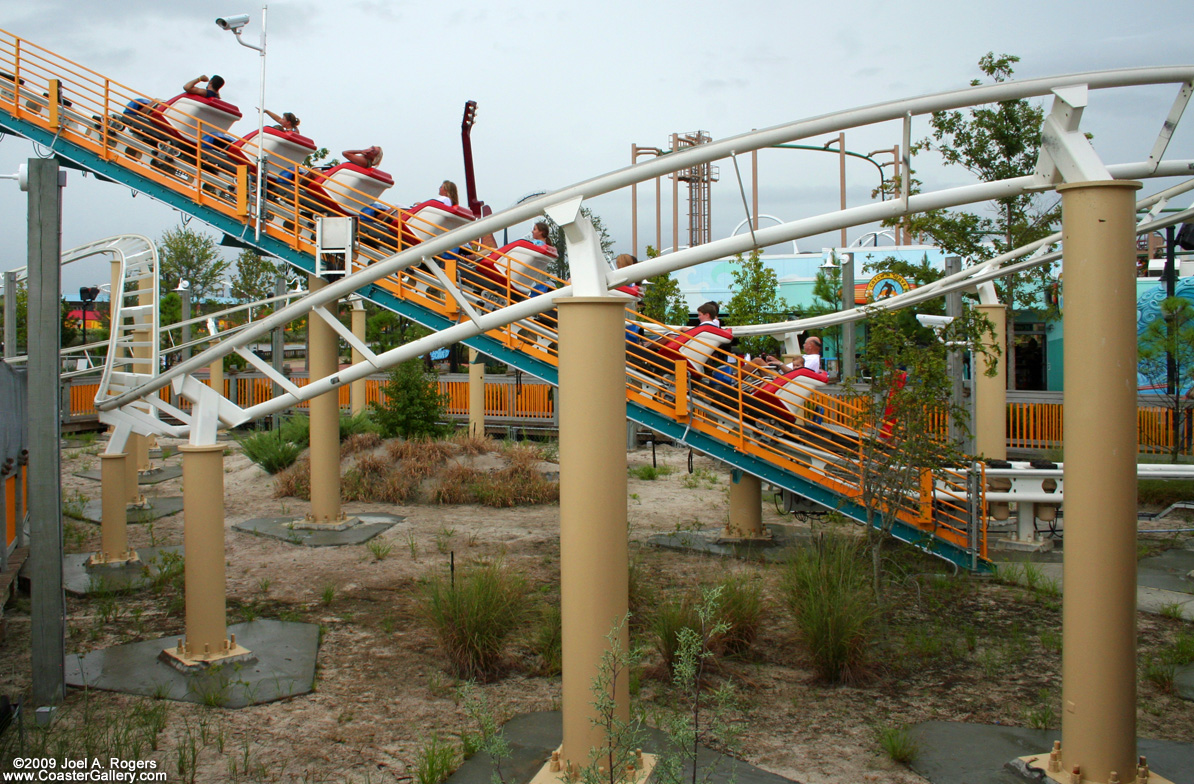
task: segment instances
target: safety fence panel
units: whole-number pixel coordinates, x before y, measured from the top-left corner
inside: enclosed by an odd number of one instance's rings
[[[1030,403],[1009,403],[1007,407],[1007,444],[1009,448],[1022,449],[1050,449],[1060,447],[1063,441],[1063,404]]]

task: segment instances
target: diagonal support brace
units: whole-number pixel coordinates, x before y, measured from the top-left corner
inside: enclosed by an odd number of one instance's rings
[[[567,243],[568,257],[574,297],[596,297],[609,295],[606,277],[610,270],[598,236],[589,217],[581,212],[582,197],[578,197],[547,207],[544,212],[563,229]]]
[[[1052,110],[1042,124],[1041,149],[1035,174],[1043,190],[1065,182],[1106,181],[1113,179],[1084,133],[1079,130],[1081,119],[1088,102],[1087,85],[1082,84],[1056,88],[1052,91],[1055,96]]]

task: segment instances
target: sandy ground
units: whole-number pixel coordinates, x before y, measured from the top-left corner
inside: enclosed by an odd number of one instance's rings
[[[346,512],[382,511],[406,517],[381,537],[393,550],[380,561],[364,546],[314,549],[231,531],[231,525],[248,518],[303,514],[310,505],[294,498],[274,499],[272,479],[233,448],[225,458],[227,577],[230,623],[251,615],[315,622],[323,628],[316,692],[290,700],[233,711],[172,702],[157,757],[173,771],[178,749],[202,731],[196,781],[405,781],[421,748],[433,732],[454,740],[471,727],[455,696],[455,681],[444,672],[435,640],[417,613],[418,580],[447,570],[450,552],[458,562],[500,556],[525,575],[541,603],[558,601],[558,505],[496,509],[472,506],[345,504]],[[743,699],[736,718],[744,729],[739,756],[767,770],[810,784],[923,781],[882,754],[876,730],[929,719],[1026,724],[1025,705],[1059,701],[1060,657],[1035,641],[1044,629],[1060,628],[1059,608],[1025,599],[1021,590],[969,579],[961,589],[954,610],[980,630],[977,642],[958,655],[944,656],[920,642],[916,660],[875,661],[872,678],[854,687],[819,684],[805,665],[778,594],[778,567],[660,550],[643,544],[651,533],[718,527],[727,521],[728,481],[725,470],[699,455],[688,475],[686,449],[659,446],[658,462],[674,472],[652,481],[629,478],[631,553],[657,602],[736,571],[759,577],[770,602],[760,637],[749,657],[728,664],[722,674],[737,683]],[[120,619],[101,625],[94,601],[69,599],[69,652],[83,652],[125,641],[181,634],[183,618],[166,596],[133,596]],[[501,717],[559,707],[560,678],[539,676],[527,632],[511,645],[505,676],[482,687]],[[1140,734],[1194,742],[1194,707],[1145,684],[1142,688]],[[10,694],[28,688],[28,605],[9,611],[0,689]],[[99,467],[92,449],[64,451],[64,498],[99,497],[99,484],[72,476],[75,470]],[[133,546],[182,543],[181,514],[148,525],[130,526]],[[908,605],[897,614],[932,616],[912,575],[898,574],[890,601]],[[67,551],[91,551],[98,541],[98,526],[73,522],[67,526]],[[1169,619],[1141,616],[1141,644],[1162,643],[1176,632]],[[649,712],[666,703],[667,683],[647,675],[639,697]],[[100,693],[89,698],[116,711],[127,711],[134,698]],[[148,488],[149,495],[179,495],[181,479]],[[1026,639],[1018,656],[1003,651],[1001,639],[1017,636]],[[629,466],[651,465],[650,447],[628,454]],[[765,502],[764,522],[793,522]]]

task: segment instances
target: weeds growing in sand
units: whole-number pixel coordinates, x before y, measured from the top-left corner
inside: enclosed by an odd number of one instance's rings
[[[825,536],[812,546],[799,549],[785,566],[781,585],[786,600],[795,617],[797,636],[809,655],[811,663],[820,676],[829,681],[851,681],[861,677],[865,670],[872,623],[876,612],[874,597],[869,585],[869,572],[857,541],[838,536]]]
[[[498,673],[507,639],[525,617],[528,606],[525,578],[507,567],[499,560],[457,570],[454,582],[442,575],[429,579],[424,585],[419,608],[422,615],[430,624],[445,655],[450,673],[461,679],[486,679]]]

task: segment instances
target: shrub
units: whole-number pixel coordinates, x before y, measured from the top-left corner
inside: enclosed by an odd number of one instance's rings
[[[447,432],[449,428],[443,422],[446,417],[447,396],[440,393],[437,379],[434,375],[425,373],[419,360],[410,360],[399,365],[389,373],[389,378],[382,391],[383,397],[381,403],[372,403],[373,417],[384,437],[437,437]]]
[[[303,450],[304,446],[284,440],[279,431],[263,431],[238,441],[242,450],[247,457],[272,475],[293,465]]]
[[[308,458],[302,458],[293,465],[276,474],[274,498],[295,497],[306,500],[310,500],[310,464]]]
[[[310,424],[309,417],[305,414],[294,414],[283,421],[279,430],[281,437],[287,441],[305,446],[309,444],[310,430]]]
[[[454,583],[441,576],[425,582],[419,610],[430,624],[445,655],[450,673],[461,679],[486,679],[498,672],[506,640],[524,618],[527,610],[527,596],[524,578],[497,561],[477,565],[458,571]]]
[[[545,676],[556,676],[562,671],[562,623],[561,610],[558,602],[542,606],[533,634],[532,649],[540,658],[539,674]]]
[[[919,751],[918,744],[908,726],[886,726],[879,729],[879,739],[880,745],[889,758],[898,763],[906,764],[912,761],[917,755]]]
[[[339,436],[341,443],[353,436],[365,434],[375,434],[379,432],[379,427],[371,419],[367,411],[363,410],[354,415],[341,414],[339,420]]]
[[[1138,481],[1138,502],[1143,505],[1158,506],[1168,506],[1179,501],[1194,500],[1194,480],[1184,479],[1143,479]]]
[[[696,605],[690,596],[683,596],[665,602],[659,606],[652,619],[651,626],[651,634],[657,652],[670,676],[675,665],[681,644],[681,633],[682,629],[701,630],[701,625]]]
[[[719,641],[726,654],[742,654],[750,648],[757,637],[763,608],[761,589],[758,582],[743,576],[730,576],[719,583],[721,590],[717,620],[725,624],[726,628]]]
[[[458,755],[456,750],[449,742],[441,741],[437,733],[432,733],[430,738],[417,753],[415,769],[415,784],[439,784],[448,778],[456,769],[458,761]]]
[[[628,469],[629,475],[640,480],[652,481],[662,476],[670,475],[674,471],[671,467],[665,465],[661,466],[641,465]]]
[[[813,547],[799,549],[785,567],[781,585],[786,601],[794,614],[798,640],[805,648],[814,669],[820,677],[830,681],[853,681],[864,675],[872,622],[876,612],[873,595],[869,587],[869,574],[858,541],[838,536],[826,536]]]

